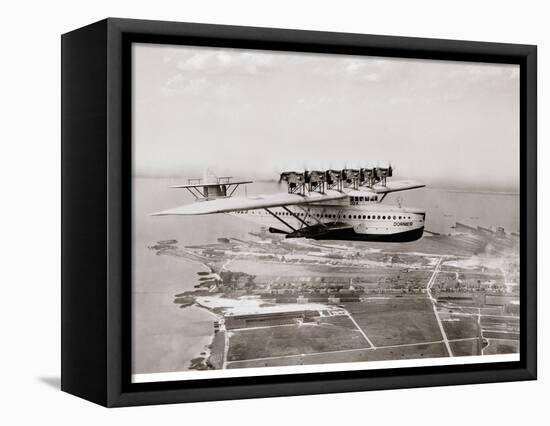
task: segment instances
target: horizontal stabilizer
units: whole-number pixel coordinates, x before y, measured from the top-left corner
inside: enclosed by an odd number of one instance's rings
[[[186,205],[152,214],[155,216],[172,215],[200,215],[231,212],[294,205],[301,205],[344,199],[347,195],[338,191],[332,190],[328,190],[324,193],[313,192],[303,195],[292,193],[261,195],[246,197],[233,197],[216,199],[204,201],[199,201]]]
[[[226,181],[222,181],[220,182],[210,182],[190,184],[174,185],[170,186],[169,188],[175,189],[184,188],[191,188],[210,187],[214,187],[222,185],[233,185],[250,184],[254,182],[252,181],[232,181],[224,182]]]

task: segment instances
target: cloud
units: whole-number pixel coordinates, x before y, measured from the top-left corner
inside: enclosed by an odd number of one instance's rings
[[[178,60],[176,66],[178,70],[182,72],[214,74],[225,73],[233,71],[237,71],[251,74],[255,74],[260,71],[270,68],[273,63],[273,55],[266,52],[237,51],[233,49],[217,49],[197,51],[188,53],[184,58]]]
[[[209,84],[208,80],[205,78],[196,78],[188,79],[184,77],[180,72],[174,76],[168,79],[160,88],[161,94],[166,95],[172,95],[184,93],[185,94],[197,94],[203,92],[208,88]]]

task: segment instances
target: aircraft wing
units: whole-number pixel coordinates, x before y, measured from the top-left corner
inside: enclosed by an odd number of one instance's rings
[[[154,213],[153,216],[174,215],[199,215],[234,212],[235,211],[248,210],[295,205],[299,205],[344,199],[347,195],[338,191],[328,190],[323,194],[315,192],[311,192],[306,195],[284,193],[243,197],[232,197],[203,201],[199,201],[171,209]]]
[[[411,180],[403,180],[401,181],[388,181],[385,186],[379,183],[372,186],[372,190],[376,193],[381,193],[381,194],[401,191],[415,189],[425,187],[425,185],[417,181]]]

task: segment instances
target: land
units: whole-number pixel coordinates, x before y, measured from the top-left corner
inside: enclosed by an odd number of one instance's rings
[[[208,271],[198,273],[194,290],[176,294],[173,301],[181,307],[198,306],[215,314],[212,343],[191,362],[191,369],[217,369],[444,357],[479,356],[519,352],[519,236],[498,230],[471,227],[457,222],[454,233],[447,235],[426,235],[418,242],[399,244],[369,244],[349,242],[318,242],[311,240],[290,240],[264,232],[251,234],[247,240],[224,237],[214,244],[181,247],[176,240],[161,241],[149,247],[159,255],[179,257],[203,264]]]

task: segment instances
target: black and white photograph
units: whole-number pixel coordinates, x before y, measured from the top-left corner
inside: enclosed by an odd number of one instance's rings
[[[542,2],[399,0],[390,2],[287,0],[268,1],[231,0],[48,2],[28,1],[3,3],[2,130],[2,340],[3,394],[0,424],[10,425],[147,426],[181,422],[195,426],[325,426],[344,425],[501,426],[544,423],[550,386],[550,368],[544,368],[550,343],[549,271],[544,262],[550,252],[549,133],[550,96],[545,79],[550,73],[548,14]]]
[[[300,373],[518,361],[520,334],[520,66],[512,64],[143,43],[131,44],[132,187],[131,376],[134,383]]]

